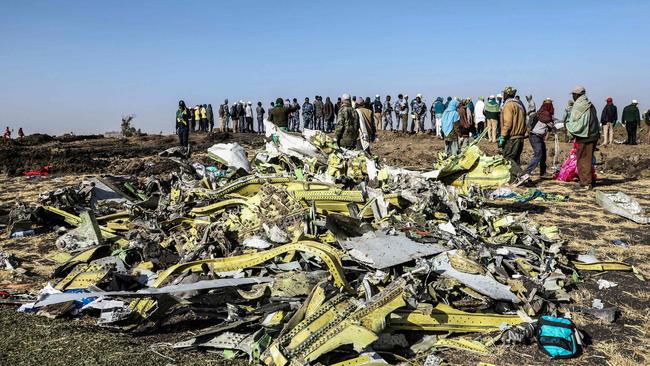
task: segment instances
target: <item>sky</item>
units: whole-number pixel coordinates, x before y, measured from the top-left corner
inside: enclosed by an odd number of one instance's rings
[[[0,0],[0,126],[23,127],[26,133],[98,133],[119,130],[120,116],[135,113],[134,126],[150,133],[172,132],[178,100],[183,99],[190,105],[210,103],[215,107],[227,99],[268,103],[278,97],[302,99],[316,95],[336,97],[345,92],[366,96],[422,93],[428,105],[437,96],[473,97],[496,94],[509,84],[517,88],[520,94],[532,94],[539,106],[544,97],[552,97],[557,110],[562,110],[574,85],[584,85],[597,108],[603,108],[605,97],[612,96],[619,109],[638,98],[642,110],[650,108],[650,57],[648,17],[650,13],[650,1],[549,0],[545,1],[260,1],[174,1],[160,0],[64,1]]]

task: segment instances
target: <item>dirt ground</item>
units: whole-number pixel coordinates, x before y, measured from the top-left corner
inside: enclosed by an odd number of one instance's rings
[[[170,349],[169,344],[189,336],[188,331],[144,336],[113,332],[94,326],[94,319],[56,320],[16,313],[16,305],[0,305],[0,365],[178,365],[229,365],[246,363],[225,361],[218,354],[197,352],[177,352]],[[174,167],[156,154],[162,150],[177,145],[175,136],[150,136],[125,140],[105,139],[96,137],[57,139],[40,136],[0,147],[0,216],[6,214],[16,198],[27,201],[34,201],[39,193],[79,182],[85,175],[102,173],[147,175],[163,172]],[[650,326],[647,321],[650,314],[650,289],[630,272],[580,272],[582,281],[572,293],[576,304],[590,306],[593,299],[601,299],[606,306],[618,306],[619,316],[613,324],[605,324],[587,315],[576,314],[574,320],[589,335],[589,344],[579,358],[554,362],[563,365],[607,365],[618,366],[650,364]],[[532,201],[521,205],[502,199],[491,204],[515,211],[527,211],[536,221],[559,226],[569,252],[577,254],[592,253],[602,260],[618,260],[632,264],[648,277],[650,273],[650,232],[647,228],[606,212],[596,204],[593,192],[573,192],[572,184],[536,179],[535,185],[544,192],[570,195],[567,202]],[[599,148],[597,154],[599,183],[597,188],[607,192],[621,191],[633,196],[645,207],[650,209],[650,147],[647,143],[636,146],[617,145]],[[9,239],[4,233],[0,235],[0,250],[14,254],[27,273],[19,274],[0,270],[0,290],[34,293],[46,283],[55,262],[48,258],[56,252],[54,233],[48,233],[29,238]],[[377,143],[373,145],[373,152],[388,164],[416,169],[430,169],[443,145],[441,141],[430,135],[413,136],[381,132]],[[532,345],[524,346],[497,346],[491,355],[479,355],[458,351],[443,351],[445,361],[455,365],[475,365],[480,361],[500,365],[545,365],[550,361]],[[250,151],[263,146],[263,138],[258,135],[218,135],[213,137],[192,136],[194,151],[202,152],[213,143],[237,140]],[[49,165],[53,174],[47,177],[29,179],[20,173]],[[617,287],[599,291],[596,281],[601,278],[616,282]],[[560,143],[558,164],[566,158],[571,148],[570,144]],[[488,154],[496,152],[496,146],[483,140],[479,146]],[[627,240],[630,244],[628,248],[612,244],[613,239]],[[532,154],[527,144],[521,161],[527,162]],[[553,161],[553,143],[549,141],[549,167]],[[414,359],[411,364],[421,365],[424,359]]]

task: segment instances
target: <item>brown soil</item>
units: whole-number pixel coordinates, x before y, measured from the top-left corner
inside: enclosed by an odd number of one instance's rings
[[[14,307],[0,307],[0,326],[4,333],[0,340],[0,364],[23,365],[43,364],[56,365],[80,364],[161,365],[171,364],[188,365],[234,364],[210,353],[188,353],[174,352],[163,344],[187,337],[187,333],[172,333],[143,337],[122,333],[112,333],[92,325],[93,318],[79,321],[53,320],[15,313]],[[0,147],[0,159],[3,163],[2,172],[12,175],[44,165],[51,165],[54,175],[42,178],[10,177],[0,178],[0,214],[9,208],[16,197],[29,201],[35,200],[38,193],[78,182],[86,174],[101,173],[124,174],[149,174],[170,169],[165,160],[158,158],[157,152],[176,145],[175,136],[147,136],[127,140],[95,139],[67,142],[42,138],[42,143]],[[614,324],[605,324],[587,315],[576,314],[574,321],[592,338],[581,357],[571,360],[553,362],[562,365],[634,365],[650,363],[650,327],[647,321],[650,311],[650,289],[631,273],[610,272],[602,273],[581,272],[582,281],[572,293],[575,303],[587,306],[596,298],[619,308],[620,313]],[[574,193],[571,183],[559,183],[552,180],[536,180],[537,187],[546,192],[570,195],[569,202],[552,202],[536,201],[518,205],[506,200],[493,203],[511,210],[526,211],[537,221],[558,226],[567,242],[567,250],[575,255],[591,252],[603,260],[615,260],[629,262],[646,274],[650,274],[650,232],[647,228],[606,212],[596,204],[593,192]],[[645,208],[650,209],[650,170],[645,156],[650,156],[650,145],[629,146],[616,145],[598,148],[599,189],[606,191],[622,191],[635,197]],[[0,290],[11,285],[26,284],[32,294],[45,284],[54,265],[47,257],[55,252],[53,233],[35,237],[16,239],[0,238],[0,250],[15,254],[28,273],[21,275],[0,271]],[[388,164],[422,170],[430,169],[443,145],[442,141],[428,135],[409,136],[382,132],[372,151]],[[475,365],[480,361],[500,365],[546,365],[550,360],[538,351],[534,345],[522,346],[497,346],[492,355],[478,355],[460,351],[444,351],[443,356],[450,364]],[[227,135],[212,137],[194,135],[191,142],[198,153],[217,141],[238,141],[250,151],[263,145],[263,138],[257,135]],[[617,287],[599,291],[596,281],[601,278],[618,283]],[[570,152],[571,144],[561,143],[558,163],[562,162]],[[480,146],[487,154],[496,152],[496,146],[483,141]],[[612,245],[614,238],[630,241],[630,248]],[[527,144],[521,161],[528,161],[532,152]],[[549,140],[549,166],[552,165],[552,142]],[[422,358],[411,361],[417,365],[424,363]],[[153,352],[150,345],[163,343],[158,347]]]

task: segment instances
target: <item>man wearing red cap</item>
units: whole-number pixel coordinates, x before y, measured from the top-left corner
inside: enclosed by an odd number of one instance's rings
[[[606,101],[606,105],[603,109],[601,115],[601,119],[603,138],[603,147],[613,143],[613,136],[614,126],[617,121],[617,107],[613,103],[613,99],[609,96]]]

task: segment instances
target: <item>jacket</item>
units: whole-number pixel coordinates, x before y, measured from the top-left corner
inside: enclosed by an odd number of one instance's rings
[[[323,112],[323,102],[317,99],[317,100],[314,101],[313,105],[314,111],[314,115],[318,117],[322,117],[324,115]]]
[[[330,120],[334,115],[334,106],[331,101],[326,101],[323,106],[323,110],[324,116],[326,120]]]
[[[495,101],[493,102],[489,100],[488,101],[485,105],[484,109],[484,113],[483,113],[486,119],[500,120],[500,109],[499,104]]]
[[[603,109],[601,115],[601,119],[600,121],[602,125],[604,125],[608,123],[613,123],[617,121],[617,108],[614,104],[608,103]]]
[[[177,129],[182,126],[189,126],[190,112],[187,108],[179,108],[176,113],[176,127]]]
[[[373,103],[372,106],[374,113],[382,113],[383,109],[383,106],[380,100],[376,99]]]
[[[265,113],[265,109],[261,106],[257,106],[256,109],[256,115],[258,120],[263,120],[264,115]]]
[[[297,108],[292,106],[277,106],[271,109],[269,113],[268,120],[274,124],[278,127],[288,128],[288,124],[289,114],[297,110]]]
[[[526,125],[525,120],[526,114],[520,103],[516,99],[512,98],[507,100],[501,112],[500,120],[501,126],[501,134],[504,138],[517,139],[524,138],[526,134]]]
[[[640,118],[640,114],[639,110],[637,106],[633,104],[630,104],[624,108],[621,119],[622,123],[629,123],[627,122],[635,123],[639,123],[641,119]]]
[[[358,115],[354,109],[351,106],[349,102],[342,102],[337,118],[336,127],[336,141],[339,146],[351,149],[355,149],[359,135],[359,122]]]

